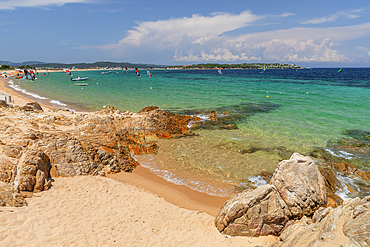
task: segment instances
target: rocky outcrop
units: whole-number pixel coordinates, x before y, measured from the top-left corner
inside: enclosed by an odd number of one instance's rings
[[[318,208],[326,204],[327,200],[325,182],[318,168],[313,160],[309,157],[294,153],[289,160],[285,160],[279,163],[278,167],[275,171],[269,183],[275,186],[283,199],[287,204],[294,218],[312,214]]]
[[[291,216],[291,213],[287,205],[281,197],[275,186],[271,185],[263,185],[253,190],[247,190],[235,196],[224,204],[216,218],[216,226],[219,231],[225,234],[235,236],[256,236],[273,234],[275,235],[280,233]]]
[[[182,116],[162,111],[157,107],[147,107],[138,113],[122,112],[111,106],[101,111],[94,113],[76,113],[62,110],[50,113],[44,113],[37,103],[31,103],[21,108],[13,107],[3,108],[2,112],[12,117],[3,118],[0,127],[0,181],[12,184],[14,199],[14,191],[24,193],[44,191],[51,186],[51,177],[87,175],[99,175],[104,176],[109,173],[124,171],[131,172],[138,164],[131,155],[158,153],[158,146],[153,139],[158,138],[171,138],[192,135],[188,127],[189,121],[198,121],[198,118],[190,116]],[[0,204],[10,206],[10,202]]]
[[[345,162],[330,162],[326,164],[331,167],[337,171],[342,173],[348,176],[354,175],[359,177],[366,181],[370,180],[370,172],[363,171],[357,168],[356,167]]]
[[[354,199],[347,202],[343,205],[344,210],[346,210],[344,214],[350,215],[350,218],[346,220],[343,229],[344,234],[353,241],[357,243],[361,246],[370,246],[370,196],[368,196],[359,201],[359,198]]]
[[[357,247],[370,245],[370,195],[362,200],[358,198],[346,200],[344,204],[335,209],[322,207],[315,212],[311,219],[306,216],[299,220],[292,222],[282,233],[279,237],[278,240],[271,245],[273,247],[298,246],[352,246]]]
[[[184,115],[179,115],[164,111],[162,111],[157,107],[147,107],[140,111],[136,114],[130,115],[130,121],[122,121],[121,129],[128,131],[133,131],[140,135],[147,137],[170,138],[177,138],[185,136],[193,135],[190,131],[188,125],[190,122],[195,123],[201,120],[199,117]]]
[[[5,100],[0,100],[0,107],[8,107],[9,106],[6,102]]]
[[[20,108],[23,110],[26,111],[43,111],[42,107],[36,102],[32,102],[30,103],[26,103],[26,105]]]
[[[16,166],[11,161],[6,158],[0,157],[0,181],[2,182],[9,183],[13,181],[16,171]]]
[[[14,180],[15,185],[17,190],[22,191],[41,191],[45,189],[44,187],[45,183],[49,184],[48,180],[50,177],[50,172],[51,166],[49,158],[43,151],[36,148],[30,148],[24,150],[19,160],[16,168],[16,172]]]
[[[218,230],[224,234],[233,235],[256,236],[273,234],[279,235],[289,220],[299,218],[305,215],[311,215],[319,207],[325,205],[327,201],[325,183],[317,167],[311,158],[294,153],[289,160],[285,160],[280,162],[268,184],[259,187],[254,190],[247,190],[237,195],[225,203],[216,217],[215,224]]]
[[[214,111],[212,111],[209,116],[208,119],[210,121],[218,121],[219,119],[219,118],[216,112]]]

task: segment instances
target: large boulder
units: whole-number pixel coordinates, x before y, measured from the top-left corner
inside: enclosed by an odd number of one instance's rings
[[[130,120],[123,124],[121,128],[128,130],[132,130],[145,136],[154,136],[160,138],[176,138],[191,135],[189,127],[189,123],[195,123],[200,121],[201,119],[195,116],[181,115],[174,114],[166,111],[162,111],[157,107],[149,106],[130,117]]]
[[[47,155],[41,150],[34,147],[26,148],[22,153],[17,165],[17,172],[15,176],[14,182],[18,190],[23,191],[28,191],[33,192],[36,184],[38,171],[42,171],[45,175],[44,178],[46,179],[50,177],[50,172],[51,166],[50,161]],[[37,189],[39,191],[39,183]]]
[[[327,201],[325,183],[314,161],[308,157],[303,156],[295,152],[289,160],[285,160],[280,162],[271,179],[267,185],[260,186],[254,190],[247,190],[233,197],[225,203],[216,217],[215,224],[218,230],[224,234],[233,235],[257,236],[270,234],[279,235],[289,220],[299,218],[305,215],[310,215],[319,207],[325,205]]]
[[[311,215],[318,208],[325,205],[327,201],[326,189],[325,182],[318,168],[313,160],[309,157],[296,153],[294,153],[289,160],[285,160],[279,163],[278,167],[275,171],[269,183],[275,186],[279,192],[281,196],[288,206],[291,212],[293,217],[301,217],[304,215]]]
[[[20,108],[23,110],[26,111],[43,111],[43,110],[39,103],[35,102],[30,102],[32,103],[26,103],[26,105]]]
[[[8,107],[9,106],[6,102],[5,100],[0,100],[0,107]]]
[[[275,235],[279,234],[284,227],[291,214],[286,204],[273,185],[263,185],[253,190],[247,190],[237,195],[225,203],[216,217],[215,224],[219,231],[225,234],[236,236],[254,236],[267,235],[271,234]]]

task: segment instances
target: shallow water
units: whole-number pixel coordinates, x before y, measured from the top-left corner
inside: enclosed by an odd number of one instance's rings
[[[166,157],[168,162],[157,164],[148,156],[145,165],[167,179],[212,194],[225,194],[224,184],[234,187],[246,187],[262,171],[273,171],[281,160],[289,158],[294,151],[307,155],[318,149],[325,149],[334,156],[344,154],[330,148],[327,144],[343,138],[355,138],[348,135],[348,131],[355,130],[370,131],[370,69],[343,69],[340,73],[335,69],[312,69],[310,70],[267,70],[263,73],[259,70],[223,70],[222,76],[215,70],[154,70],[151,79],[145,76],[145,70],[141,71],[142,77],[138,79],[133,71],[128,72],[114,71],[109,74],[100,75],[98,71],[89,71],[71,72],[76,77],[90,77],[88,87],[75,86],[67,74],[56,72],[44,76],[40,74],[35,82],[24,80],[13,80],[14,84],[27,91],[49,99],[60,105],[66,104],[70,108],[76,107],[91,110],[98,110],[105,106],[112,105],[120,110],[138,111],[149,105],[154,105],[177,114],[195,114],[203,116],[214,109],[219,115],[221,120],[215,124],[211,123],[204,123],[193,130],[200,136],[170,140],[159,140],[160,151],[159,156]],[[360,157],[348,153],[340,158],[345,160],[358,159],[362,170],[370,169],[369,157]],[[235,130],[221,130],[220,125],[233,124],[239,128]]]

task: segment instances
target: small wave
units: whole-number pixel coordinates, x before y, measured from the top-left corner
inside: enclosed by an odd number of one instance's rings
[[[160,169],[157,167],[152,156],[153,155],[142,155],[139,156],[143,157],[145,158],[140,160],[140,165],[151,170],[153,173],[169,182],[173,183],[177,185],[182,185],[186,186],[191,189],[199,192],[208,194],[214,196],[220,196],[224,197],[228,196],[232,193],[232,189],[225,189],[214,187],[207,183],[199,181],[195,181],[190,179],[185,179],[178,176],[169,171]],[[137,160],[137,156],[133,156],[135,160]]]
[[[63,106],[67,106],[67,104],[63,103],[58,100],[50,100],[49,99],[50,103],[59,105]]]
[[[361,191],[359,187],[355,184],[356,180],[347,176],[342,175],[344,174],[338,173],[336,174],[338,179],[341,183],[343,189],[340,190],[335,193],[337,195],[343,199],[344,200],[346,200],[352,197],[351,195],[352,195],[348,188],[346,184],[350,185],[353,188],[358,192],[360,192]]]
[[[230,137],[230,139],[237,140],[241,141],[242,140],[244,139],[233,138],[235,137]]]
[[[67,104],[63,103],[58,100],[52,100],[34,93],[30,92],[26,91],[28,90],[22,89],[19,85],[13,84],[15,83],[11,80],[8,81],[9,87],[26,95],[28,95],[34,98],[45,100],[49,100],[50,103],[62,106],[67,106]]]
[[[9,87],[13,88],[14,90],[19,91],[24,94],[31,96],[35,98],[42,99],[48,99],[46,98],[34,93],[26,91],[27,90],[23,89],[17,85],[16,86],[12,80],[9,80]]]
[[[340,158],[351,159],[356,158],[356,156],[350,153],[344,151],[340,151],[336,152],[333,150],[326,148],[325,147],[325,151],[329,152],[332,155]]]
[[[267,184],[267,182],[260,176],[252,176],[247,179],[252,182],[255,186],[259,186]]]

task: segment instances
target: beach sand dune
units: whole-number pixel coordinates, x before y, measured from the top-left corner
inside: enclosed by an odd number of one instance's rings
[[[271,236],[259,238],[239,237],[228,237],[219,233],[214,225],[214,218],[208,214],[181,208],[165,201],[164,199],[142,189],[109,178],[101,177],[80,176],[71,178],[56,178],[51,189],[37,194],[31,198],[27,199],[28,206],[19,208],[0,208],[0,246],[7,246],[213,246],[255,246],[273,242],[275,237]]]

